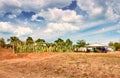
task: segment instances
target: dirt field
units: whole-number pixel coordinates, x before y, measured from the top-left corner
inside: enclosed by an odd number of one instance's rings
[[[28,53],[15,54],[11,51],[13,50],[0,49],[0,78],[120,78],[120,52],[104,53],[72,53],[74,52],[68,53],[55,53],[51,52],[37,53],[32,53],[26,54]]]

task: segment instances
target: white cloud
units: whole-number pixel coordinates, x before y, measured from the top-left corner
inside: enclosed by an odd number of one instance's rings
[[[113,12],[113,8],[112,7],[108,7],[106,14],[106,17],[111,20],[116,21],[116,19],[120,18],[120,15],[117,14]]]
[[[55,7],[60,8],[66,6],[70,4],[72,0],[64,0],[66,1],[60,0],[0,0],[0,9],[4,10],[3,9],[5,10],[6,8],[6,11],[12,11],[16,9],[19,9],[27,11],[37,11],[37,12],[41,9],[47,8],[51,8]],[[11,7],[13,8],[10,8]]]
[[[52,9],[48,9],[48,11],[41,11],[41,12],[37,14],[32,16],[32,20],[37,20],[38,21],[37,17],[42,16],[40,17],[44,17],[47,21],[52,22],[50,21],[55,22],[81,22],[83,17],[81,15],[77,15],[75,11],[68,10],[64,10],[56,8]]]
[[[15,14],[11,15],[8,15],[8,18],[12,19],[17,17],[16,16]]]
[[[0,31],[3,32],[12,32],[14,29],[10,22],[0,22]]]
[[[16,28],[14,32],[17,36],[27,35],[32,33],[33,31],[28,27],[22,27],[20,26]]]
[[[120,27],[116,26],[110,26],[108,27],[102,28],[102,29],[91,32],[90,34],[95,35],[93,34],[98,34],[107,32],[111,31],[116,30]]]
[[[82,23],[78,23],[75,25],[79,26],[80,31],[81,30],[84,30],[92,27],[96,27],[97,26],[105,23],[107,21],[100,20],[98,21],[89,22],[83,21]]]
[[[70,32],[74,32],[80,29],[79,28],[78,26],[75,26],[69,23],[48,23],[47,27],[45,28],[37,28],[34,30],[32,31],[35,33],[31,34],[32,37],[36,39],[37,38],[50,39],[52,39],[58,37],[63,36]]]
[[[103,7],[102,6],[98,6],[98,5],[95,0],[88,0],[84,1],[82,0],[78,0],[78,5],[82,10],[86,11],[89,15],[90,16],[95,16],[101,14],[103,11]]]
[[[120,15],[120,0],[110,0],[106,1],[106,4],[107,6],[112,8],[116,14]]]
[[[43,32],[47,33],[51,33],[52,32],[53,33],[61,31],[62,32],[66,32],[79,30],[78,26],[75,26],[71,24],[67,23],[49,23],[48,26],[48,28]]]
[[[24,35],[31,34],[33,32],[31,28],[27,27],[20,26],[16,26],[9,22],[0,22],[0,31],[3,32],[8,32],[12,34],[13,35],[21,36]]]
[[[83,10],[87,12],[89,16],[89,18],[97,18],[97,16],[103,16],[107,18],[109,20],[115,20],[119,18],[120,18],[120,3],[119,5],[120,1],[120,0],[88,0],[84,1],[82,0],[78,0],[78,6]]]
[[[10,6],[21,7],[21,4],[19,0],[6,0],[8,1],[4,0],[0,0],[0,4],[2,4],[2,6],[0,7]],[[8,7],[8,8],[9,8],[10,7]]]
[[[103,9],[102,7],[96,7],[98,8],[94,8],[94,11],[93,9],[91,14],[93,15],[97,15],[102,13]]]
[[[96,30],[94,28],[92,32],[79,33],[76,31],[81,30],[85,30],[90,28],[99,26],[105,24],[110,21],[113,20],[119,19],[120,17],[120,6],[119,4],[120,0],[80,0],[76,0],[78,1],[78,5],[83,11],[87,12],[88,15],[83,16],[81,15],[77,15],[75,11],[73,10],[66,10],[58,9],[66,6],[70,4],[72,0],[0,0],[0,17],[5,16],[3,15],[7,12],[12,12],[13,15],[9,15],[7,16],[11,19],[15,18],[23,11],[32,11],[37,13],[37,14],[32,16],[32,20],[41,22],[42,21],[40,19],[36,19],[40,16],[44,18],[45,19],[42,23],[38,23],[30,22],[29,19],[24,22],[21,20],[17,19],[16,22],[19,25],[14,25],[13,23],[7,22],[0,22],[0,31],[3,32],[9,32],[13,34],[14,35],[20,36],[28,34],[35,38],[41,37],[46,39],[47,38],[53,38],[62,36],[66,36],[66,33],[72,32],[77,33],[73,36],[79,38],[79,36],[84,36],[104,33],[109,31],[116,30],[117,28],[116,26],[112,26],[112,27],[109,26],[99,30],[100,29]],[[119,30],[115,32],[120,32]],[[96,19],[98,20],[94,20],[94,18]],[[103,18],[101,17],[102,15],[103,17]],[[103,19],[105,20],[100,20]],[[40,28],[37,27],[39,26]],[[107,21],[106,19],[107,17]],[[43,26],[45,27],[42,27]]]
[[[104,41],[105,38],[106,40],[108,42],[107,40],[112,40],[110,41],[116,40],[120,37],[118,35],[118,38],[114,38],[113,36],[106,36],[106,37],[110,37],[112,39],[106,38],[104,37],[104,40],[103,37],[102,37],[99,35],[103,35],[103,32],[105,34],[107,32],[113,31],[117,31],[119,34],[119,30],[117,29],[120,29],[120,27],[119,22],[117,25],[104,27],[104,28],[94,30],[82,33],[78,33],[74,34],[74,37],[73,35],[69,36],[69,38],[74,39],[75,37],[75,40],[78,40],[82,38],[83,39],[85,39],[90,40],[86,38],[89,37],[87,38],[91,38],[90,41],[93,40],[91,41],[96,42],[94,41],[95,39],[97,43],[98,41],[101,37],[101,41],[100,42]],[[103,23],[101,22],[97,23],[91,23],[91,27],[95,25],[95,26],[100,23]],[[88,28],[89,24],[87,27],[87,23],[85,29]],[[93,38],[93,36],[94,36],[94,37]],[[98,40],[98,38],[99,38],[99,39]]]

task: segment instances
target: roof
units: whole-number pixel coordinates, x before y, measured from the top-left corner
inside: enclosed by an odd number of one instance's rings
[[[88,47],[101,47],[105,46],[105,45],[97,43],[92,44],[88,45]]]

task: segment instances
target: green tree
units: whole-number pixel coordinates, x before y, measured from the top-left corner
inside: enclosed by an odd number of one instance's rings
[[[2,38],[0,38],[0,48],[6,47],[5,46],[6,44],[4,39]]]
[[[72,51],[72,44],[73,42],[69,39],[68,39],[65,41],[66,51]]]
[[[63,40],[60,38],[58,38],[58,39],[54,41],[54,43],[56,47],[56,51],[63,52],[64,51],[64,47],[65,45],[64,40]]]
[[[46,43],[44,39],[39,39],[41,38],[37,39],[35,42],[36,46],[36,48],[35,48],[37,52],[44,52],[44,49],[46,44],[44,43]]]
[[[6,40],[11,43],[8,44],[12,45],[14,52],[19,52],[20,51],[20,47],[21,47],[23,43],[18,37],[14,36],[13,36],[8,39]]]
[[[87,43],[83,40],[78,40],[77,43],[77,45],[75,46],[80,47],[84,47],[86,44]]]
[[[112,48],[117,51],[118,50],[120,50],[120,42],[109,42],[109,44],[108,45]]]
[[[26,52],[34,52],[35,50],[34,39],[33,41],[32,37],[28,37],[26,40],[26,44],[25,49],[26,47]]]
[[[47,41],[46,45],[47,51],[50,52],[55,52],[55,44],[53,43],[48,43]]]
[[[114,45],[116,51],[120,51],[120,43],[119,42],[115,42]]]
[[[34,39],[33,41],[32,37],[28,37],[26,40],[26,45],[33,45],[34,43]]]
[[[45,44],[45,40],[43,39],[38,39],[34,42],[38,45],[44,45]]]
[[[113,42],[109,42],[109,44],[107,44],[111,47],[115,45],[114,44]]]
[[[21,43],[23,42],[18,38],[19,37],[13,36],[8,39],[6,40],[9,42],[11,43],[9,44],[16,46]]]

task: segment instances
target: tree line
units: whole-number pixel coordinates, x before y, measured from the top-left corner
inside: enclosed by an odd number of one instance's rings
[[[69,38],[64,41],[63,39],[59,38],[52,43],[53,42],[49,43],[51,42],[46,42],[45,40],[40,38],[36,40],[32,40],[34,39],[31,37],[26,37],[28,38],[24,41],[20,40],[18,37],[14,36],[13,36],[8,39],[7,40],[9,44],[6,44],[5,40],[2,38],[0,38],[0,47],[3,48],[14,48],[14,50],[16,53],[29,52],[73,52],[74,50],[74,48],[84,47],[89,44],[84,40],[79,40],[75,43],[77,44],[73,44],[73,43]],[[114,48],[116,49],[114,50],[120,50],[120,43],[117,42],[115,43],[110,42],[109,45],[110,46]]]

